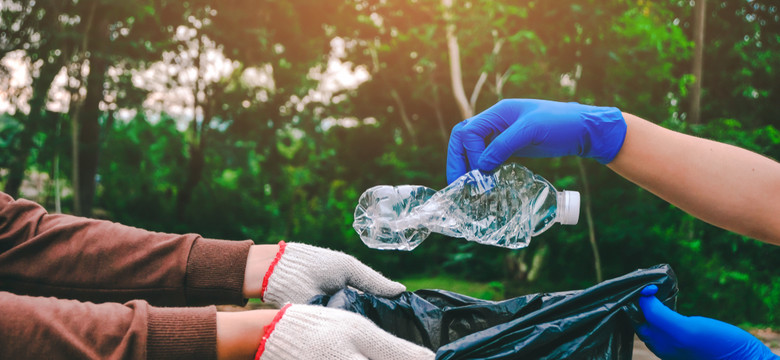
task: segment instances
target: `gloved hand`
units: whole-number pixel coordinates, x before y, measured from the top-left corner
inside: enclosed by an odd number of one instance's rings
[[[394,336],[382,330],[369,320],[357,314],[342,310],[310,305],[287,305],[277,315],[273,322],[267,327],[262,339],[255,359],[266,360],[306,359],[332,360],[355,359],[390,360],[432,360],[436,355],[430,350]]]
[[[698,316],[688,317],[679,314],[670,309],[654,296],[658,289],[656,285],[649,285],[642,290],[639,304],[647,321],[635,329],[639,337],[655,355],[664,360],[711,360],[720,359],[743,360],[748,359],[757,360],[780,359],[780,356],[774,355],[770,349],[749,333],[734,326],[717,320]]]
[[[557,157],[571,155],[593,158],[604,164],[611,162],[619,151],[625,138],[627,126],[620,110],[613,107],[601,107],[541,100],[522,99],[503,100],[481,113],[460,123],[453,128],[449,142],[447,164],[447,179],[449,184],[470,170],[492,171],[511,156],[524,157]]]
[[[388,279],[350,255],[335,251],[304,244],[280,242],[280,249],[264,277],[261,296],[264,301],[280,305],[288,302],[297,303],[306,303],[312,296],[324,294],[331,294],[348,286],[373,294],[386,297],[396,296],[407,289],[401,284]]]

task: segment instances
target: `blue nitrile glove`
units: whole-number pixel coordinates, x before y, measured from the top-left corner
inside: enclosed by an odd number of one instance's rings
[[[658,289],[656,285],[649,285],[642,290],[639,304],[646,321],[635,329],[639,337],[655,355],[664,360],[747,360],[779,360],[780,356],[774,355],[769,348],[756,338],[747,332],[735,326],[713,319],[695,316],[689,317],[681,315],[670,309],[654,296]]]
[[[456,125],[453,129],[449,143],[447,165],[447,179],[449,184],[470,170],[492,171],[511,156],[524,157],[555,157],[574,155],[595,159],[603,164],[610,163],[621,149],[626,133],[626,123],[619,109],[612,107],[600,107],[571,103],[526,99],[509,99],[503,100],[481,113]]]

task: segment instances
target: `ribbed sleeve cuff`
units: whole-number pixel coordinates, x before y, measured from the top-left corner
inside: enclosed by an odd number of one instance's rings
[[[147,359],[196,359],[211,360],[217,358],[216,349],[216,309],[213,305],[208,307],[182,308],[171,308],[149,307],[148,324]]]
[[[193,245],[189,255],[186,273],[186,288],[187,304],[191,306],[217,304],[226,304],[245,305],[246,300],[243,295],[243,285],[248,253],[253,242],[251,240],[243,241],[216,240],[199,238]]]

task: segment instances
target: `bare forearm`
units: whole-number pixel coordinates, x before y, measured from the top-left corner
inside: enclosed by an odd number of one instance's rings
[[[628,128],[625,142],[618,155],[608,166],[619,174],[687,212],[711,224],[776,245],[780,245],[780,163],[750,151],[729,145],[678,133],[653,124],[633,115],[624,113]]]
[[[263,280],[271,264],[279,250],[279,245],[255,245],[251,246],[248,255],[245,273],[243,291],[245,298],[260,298],[262,289]]]
[[[219,360],[248,359],[253,359],[263,335],[265,326],[270,323],[279,310],[254,310],[252,311],[226,312],[217,312],[217,356]],[[244,279],[243,294],[245,298],[260,298],[263,279],[279,249],[279,245],[254,245],[249,248]]]
[[[254,310],[252,311],[228,312],[221,312],[217,313],[217,358],[220,360],[244,360],[253,359],[258,349],[261,339],[264,334],[264,327],[272,322],[278,311],[279,310]]]

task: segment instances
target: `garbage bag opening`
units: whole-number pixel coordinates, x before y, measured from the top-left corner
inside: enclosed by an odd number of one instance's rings
[[[350,289],[344,289],[331,296],[316,296],[309,303],[351,311],[363,315],[388,332],[437,352],[436,359],[632,359],[633,327],[644,321],[638,306],[639,291],[647,285],[654,284],[660,287],[657,296],[670,308],[675,308],[678,290],[676,276],[669,265],[663,264],[646,269],[641,269],[582,290],[531,294],[501,301],[487,301],[443,290],[418,290],[414,292],[405,292],[394,298],[384,298]]]

